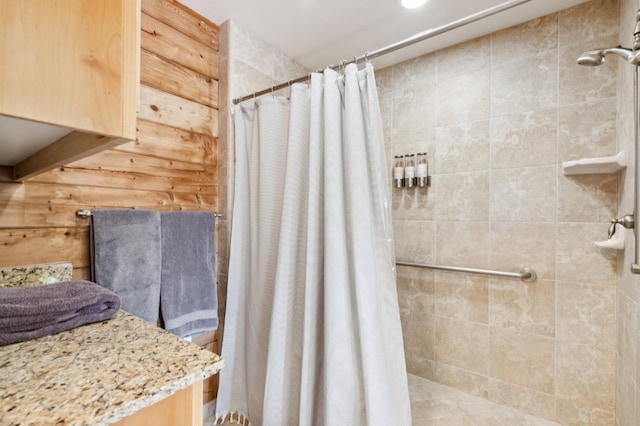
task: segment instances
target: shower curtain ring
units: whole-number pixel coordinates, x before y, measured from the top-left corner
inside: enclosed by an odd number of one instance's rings
[[[358,57],[356,56],[355,55],[353,61],[357,67],[358,64]]]
[[[367,63],[371,62],[370,61],[368,57],[369,52],[365,52],[364,55],[364,61]]]

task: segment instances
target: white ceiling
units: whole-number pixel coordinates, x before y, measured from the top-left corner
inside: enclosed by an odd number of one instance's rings
[[[386,46],[409,37],[417,33],[443,25],[501,3],[506,0],[429,0],[425,6],[415,10],[407,10],[400,7],[397,0],[178,0],[218,25],[231,18],[312,71]],[[382,57],[374,62],[380,68],[464,41],[581,3],[586,0],[531,0],[526,3],[499,14]]]

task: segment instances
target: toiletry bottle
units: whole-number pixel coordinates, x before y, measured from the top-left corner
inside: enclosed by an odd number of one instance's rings
[[[428,171],[427,153],[425,152],[423,153],[418,153],[417,156],[416,179],[418,187],[423,187],[427,185]]]
[[[395,155],[394,159],[393,175],[394,185],[397,188],[401,188],[404,184],[404,156],[400,155]]]
[[[415,186],[415,154],[410,154],[405,156],[405,187],[411,188]]]

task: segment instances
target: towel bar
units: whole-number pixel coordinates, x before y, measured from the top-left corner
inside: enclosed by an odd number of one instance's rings
[[[91,210],[85,209],[80,209],[76,211],[76,216],[80,218],[88,218],[92,216],[92,214]],[[219,218],[223,217],[224,216],[220,213],[214,212],[214,217]]]
[[[471,268],[426,264],[421,264],[398,261],[396,265],[422,268],[455,272],[461,272],[486,275],[493,276],[513,278],[518,278],[525,282],[529,283],[535,281],[537,278],[535,271],[524,266],[519,272],[510,272],[491,270]]]

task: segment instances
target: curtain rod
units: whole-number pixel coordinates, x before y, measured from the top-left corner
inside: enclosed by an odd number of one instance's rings
[[[512,8],[532,0],[510,0],[502,3],[444,25],[428,30],[421,32],[403,40],[371,52],[366,53],[350,60],[340,62],[338,65],[331,65],[326,67],[334,70],[352,63],[356,63],[376,58],[444,33]],[[237,104],[243,101],[270,93],[287,87],[295,83],[303,82],[310,79],[310,74],[300,77],[242,97],[233,99],[233,104]],[[322,72],[321,69],[316,72]]]

